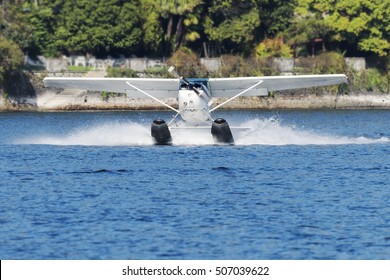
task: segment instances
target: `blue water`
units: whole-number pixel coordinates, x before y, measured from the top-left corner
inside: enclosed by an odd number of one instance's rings
[[[224,117],[233,125],[252,129],[235,131],[236,146],[214,146],[208,131],[173,132],[174,146],[153,147],[149,134],[151,119],[161,116],[169,120],[170,112],[112,112],[0,113],[0,259],[390,259],[390,111],[219,111],[218,116]]]

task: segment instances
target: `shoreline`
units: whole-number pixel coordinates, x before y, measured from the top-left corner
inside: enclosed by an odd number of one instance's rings
[[[52,111],[96,111],[119,110],[124,111],[129,110],[169,110],[157,102],[147,98],[143,99],[134,99],[123,96],[110,97],[104,101],[100,93],[75,90],[54,91],[46,89],[33,97],[25,97],[17,99],[5,98],[1,94],[0,99],[0,112],[25,111],[49,112]],[[311,93],[291,94],[293,93],[276,93],[275,95],[266,97],[240,97],[232,101],[221,108],[227,110],[260,109],[264,110],[285,109],[309,110],[324,109],[390,109],[390,94],[376,93],[340,94],[324,93],[319,94]],[[176,98],[167,98],[162,101],[177,109],[177,103]],[[214,99],[213,107],[227,99],[221,98]]]
[[[130,98],[123,94],[118,96],[104,95],[100,92],[96,92],[74,89],[60,89],[46,88],[42,81],[45,74],[36,72],[31,75],[27,75],[23,73],[16,73],[11,87],[7,90],[11,94],[5,94],[5,89],[0,89],[0,112],[27,111],[47,112],[54,111],[96,111],[119,110],[123,111],[140,110],[170,110],[150,98],[136,99]],[[238,97],[220,108],[226,110],[310,110],[329,109],[333,110],[342,109],[390,109],[390,93],[370,92],[338,93],[336,87],[321,87],[287,91],[272,92],[269,96],[247,97]],[[104,71],[90,71],[83,74],[75,73],[71,75],[90,77],[104,77],[108,74]],[[177,109],[177,98],[164,98],[162,101]],[[227,100],[227,98],[213,98],[213,107]]]

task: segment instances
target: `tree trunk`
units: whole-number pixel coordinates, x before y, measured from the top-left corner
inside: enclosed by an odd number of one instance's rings
[[[203,44],[204,54],[206,58],[209,58],[209,56],[207,48],[206,42],[203,42]]]
[[[184,27],[185,29],[183,22],[184,24],[184,16],[180,16],[180,17],[177,24],[176,29],[175,35],[174,50],[176,51],[181,45],[183,41]]]
[[[172,36],[173,20],[173,15],[170,15],[167,27],[166,34],[165,50],[163,51],[168,55],[169,55],[171,51],[171,40]]]
[[[172,31],[173,21],[173,17],[174,16],[170,15],[167,27],[167,41],[171,41],[170,40],[172,36]]]

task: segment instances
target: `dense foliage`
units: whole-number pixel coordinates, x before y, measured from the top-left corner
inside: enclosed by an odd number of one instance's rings
[[[295,16],[286,32],[289,37],[289,43],[292,45],[302,45],[303,43],[312,42],[314,48],[315,43],[322,43],[323,49],[328,44],[332,44],[342,50],[348,52],[374,53],[380,56],[385,56],[389,54],[390,46],[390,1],[376,0],[360,0],[356,1],[348,0],[297,0],[297,5],[295,8]]]
[[[13,70],[18,68],[22,65],[24,61],[23,58],[23,54],[21,50],[18,45],[11,41],[0,35],[0,76],[4,71],[9,70]]]
[[[30,0],[0,0],[0,32],[6,39],[17,43],[26,52],[48,56],[77,53],[100,56],[113,55],[126,55],[148,56],[159,55],[169,56],[182,47],[187,47],[199,55],[208,56],[231,54],[262,57],[273,56],[301,56],[317,54],[323,50],[337,50],[350,56],[357,55],[372,55],[385,56],[389,54],[390,46],[390,1],[376,0],[291,0],[217,0],[211,1],[199,0]]]

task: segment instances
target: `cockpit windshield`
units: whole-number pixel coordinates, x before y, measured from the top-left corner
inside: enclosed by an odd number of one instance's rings
[[[210,96],[209,90],[208,87],[208,79],[206,78],[187,78],[186,80],[190,83],[188,84],[182,80],[180,82],[180,89],[187,89],[191,90],[195,88],[195,89],[199,89],[203,90],[206,94]]]

